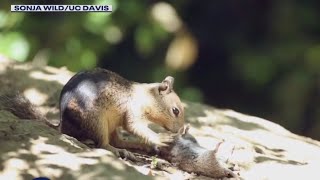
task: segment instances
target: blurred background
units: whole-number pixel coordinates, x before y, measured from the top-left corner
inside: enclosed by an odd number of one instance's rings
[[[131,80],[143,82],[161,81],[167,74],[175,77],[175,89],[183,99],[196,102],[206,103],[219,108],[226,108],[268,119],[284,126],[295,133],[320,139],[320,1],[314,0],[299,1],[295,0],[282,0],[204,1],[178,0],[174,1],[138,0],[123,1],[115,0],[9,0],[0,2],[0,54],[22,62],[31,61],[57,67],[66,66],[69,70],[76,71],[93,68],[97,66],[110,69]],[[10,4],[108,4],[113,6],[113,13],[10,13]]]

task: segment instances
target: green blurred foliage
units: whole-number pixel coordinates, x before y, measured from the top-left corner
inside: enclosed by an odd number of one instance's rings
[[[320,107],[319,102],[320,84],[320,12],[320,4],[317,0],[299,1],[202,1],[180,0],[169,2],[133,0],[129,1],[109,0],[40,0],[34,1],[28,0],[0,1],[0,53],[18,61],[43,61],[55,67],[67,66],[72,72],[101,66],[112,69],[133,80],[150,82],[155,81],[160,81],[168,74],[176,77],[176,89],[183,99],[209,103],[225,108],[230,108],[264,117],[279,122],[295,132],[314,137],[320,138]],[[113,13],[9,13],[10,4],[50,4],[108,4],[113,6]],[[198,43],[199,56],[192,62],[190,67],[182,69],[171,67],[165,60],[167,56],[172,42],[186,31],[193,35]],[[176,29],[172,28],[175,24],[169,24],[176,18],[181,21],[181,26]],[[169,16],[171,7],[179,17]],[[164,24],[159,18],[167,18],[169,26]],[[190,50],[181,48],[176,56]],[[156,6],[158,10],[158,18],[154,14]],[[177,44],[182,48],[185,44]]]

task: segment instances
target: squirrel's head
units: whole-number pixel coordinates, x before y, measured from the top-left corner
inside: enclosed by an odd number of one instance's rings
[[[177,132],[184,124],[184,108],[178,96],[173,89],[174,81],[174,77],[168,76],[160,83],[153,83],[150,90],[154,100],[152,105],[149,109],[148,115],[150,120],[160,125],[166,129],[172,132]]]

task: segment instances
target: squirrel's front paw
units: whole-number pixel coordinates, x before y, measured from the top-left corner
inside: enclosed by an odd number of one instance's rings
[[[158,146],[168,146],[174,142],[175,140],[176,134],[166,133],[160,133],[159,136],[160,145],[159,143]]]

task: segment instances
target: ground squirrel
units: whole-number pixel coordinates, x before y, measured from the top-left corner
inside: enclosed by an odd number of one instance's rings
[[[130,81],[111,71],[103,69],[97,68],[91,71],[86,71],[78,73],[72,77],[62,89],[60,97],[60,111],[61,119],[60,128],[61,132],[67,134],[80,140],[91,139],[100,147],[104,148],[111,151],[118,156],[134,159],[134,155],[124,149],[119,149],[115,147],[118,144],[122,144],[130,145],[118,137],[117,128],[121,127],[131,133],[143,139],[145,143],[155,145],[159,147],[165,146],[169,143],[173,141],[173,136],[169,134],[158,134],[148,128],[148,123],[152,122],[157,124],[172,132],[177,132],[184,125],[184,109],[179,98],[173,89],[174,78],[169,76],[164,79],[161,83],[139,83]]]
[[[59,127],[55,127],[25,98],[21,94],[11,92],[0,96],[0,109],[8,110],[17,116],[23,119],[33,119],[43,121],[48,125],[56,129],[81,141],[89,139],[94,141],[98,147],[104,148],[112,152],[117,156],[126,157],[133,160],[136,159],[133,154],[124,149],[119,149],[114,146],[118,146],[124,148],[129,147],[146,146],[146,144],[156,145],[158,147],[166,146],[174,140],[173,134],[157,134],[147,126],[152,122],[159,125],[172,132],[178,132],[179,128],[183,127],[184,121],[184,109],[179,98],[173,89],[174,78],[169,76],[164,79],[161,83],[139,83],[130,81],[111,71],[99,68],[89,71],[79,72],[70,79],[63,88],[60,95],[60,122]],[[117,129],[121,127],[131,133],[141,138],[144,142],[139,144],[125,141],[118,137]]]

